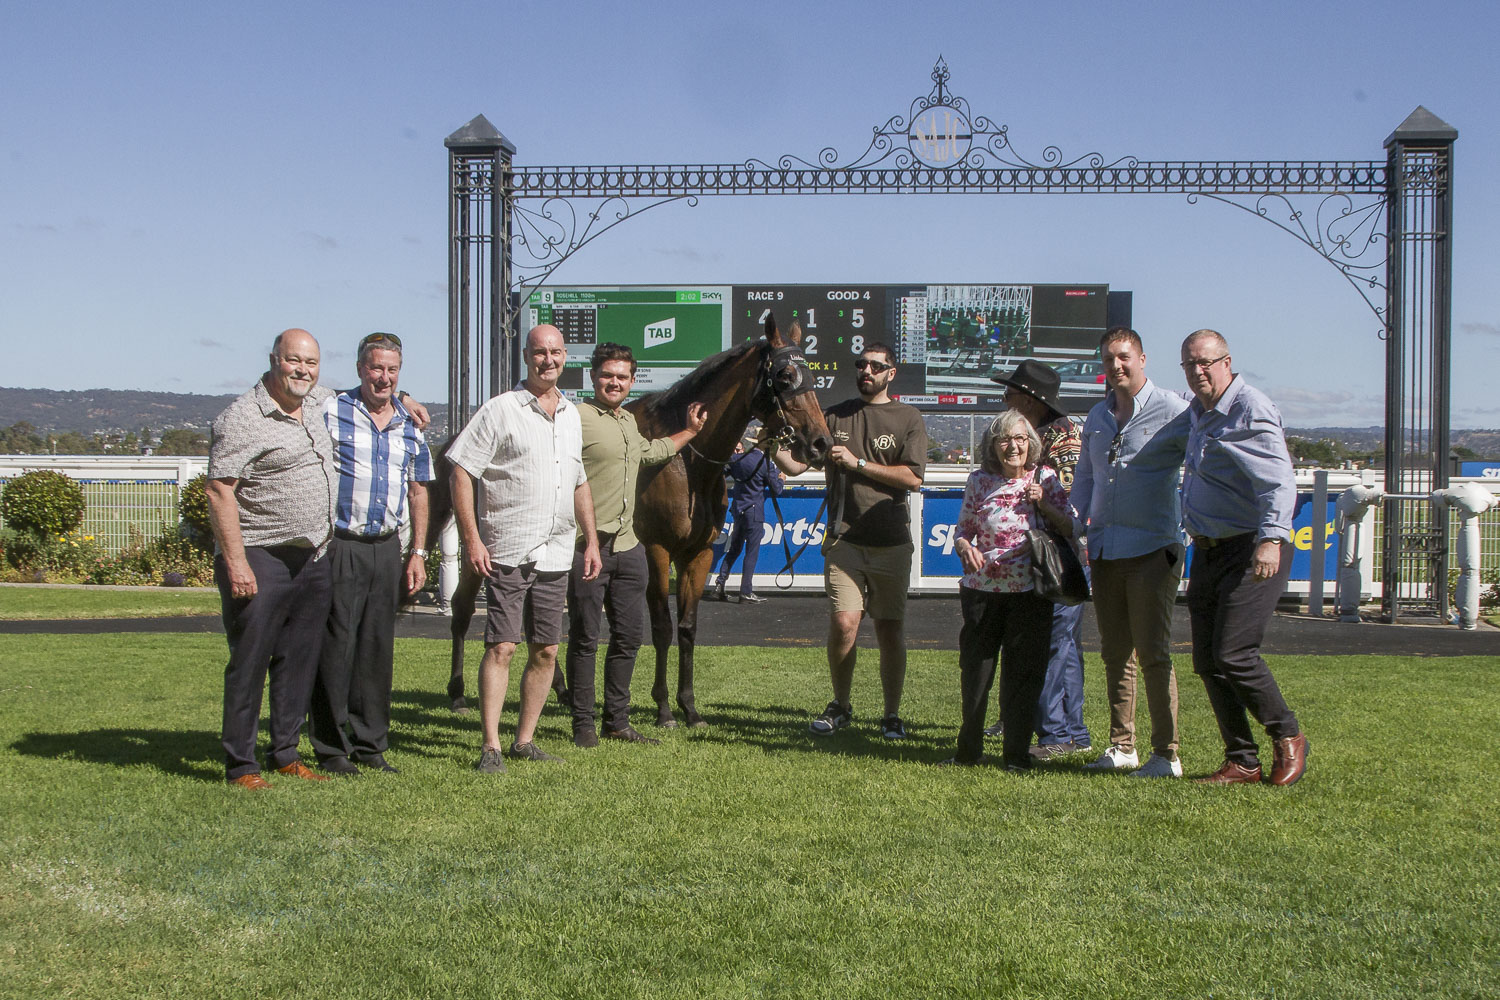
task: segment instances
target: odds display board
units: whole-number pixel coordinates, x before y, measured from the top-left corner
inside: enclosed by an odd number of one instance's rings
[[[991,411],[1001,408],[1004,388],[992,380],[1030,357],[1059,370],[1064,404],[1074,412],[1085,412],[1105,391],[1097,343],[1111,323],[1129,323],[1129,316],[1111,315],[1108,285],[1006,284],[911,284],[672,286],[587,286],[547,288],[533,293],[526,306],[526,326],[549,322],[561,328],[569,350],[569,368],[561,384],[572,393],[588,396],[587,360],[596,342],[613,341],[632,347],[640,366],[635,396],[666,387],[703,359],[738,342],[760,338],[768,313],[784,331],[795,320],[803,327],[802,349],[816,380],[815,387],[824,405],[857,395],[854,362],[870,343],[885,343],[896,353],[898,369],[891,395],[924,410]]]

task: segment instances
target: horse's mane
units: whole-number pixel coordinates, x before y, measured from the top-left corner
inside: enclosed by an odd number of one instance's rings
[[[757,351],[765,345],[764,337],[753,341],[747,341],[706,359],[686,376],[668,388],[641,397],[636,412],[640,416],[664,423],[680,424],[687,404],[696,401],[708,403],[711,399],[710,387],[723,371],[752,351]]]

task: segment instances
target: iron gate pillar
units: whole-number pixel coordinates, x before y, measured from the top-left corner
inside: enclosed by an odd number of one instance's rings
[[[481,114],[443,140],[449,151],[449,367],[447,433],[451,437],[463,427],[480,404],[512,383],[510,335],[514,317],[510,289],[510,195],[512,160],[517,148]],[[488,383],[476,384],[470,373],[485,370],[485,351],[488,355]]]
[[[1387,138],[1387,286],[1385,472],[1387,493],[1426,495],[1448,485],[1451,306],[1452,153],[1458,131],[1420,106]],[[1391,623],[1412,616],[1441,618],[1446,612],[1448,517],[1425,500],[1389,499],[1385,500],[1382,551],[1383,616]]]

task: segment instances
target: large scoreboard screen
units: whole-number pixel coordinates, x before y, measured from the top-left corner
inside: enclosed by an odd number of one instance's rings
[[[1129,323],[1129,316],[1110,315],[1107,284],[911,284],[555,287],[533,292],[526,305],[526,326],[550,322],[563,332],[570,356],[562,387],[577,395],[589,395],[588,360],[596,342],[613,341],[632,347],[640,367],[634,394],[639,395],[669,386],[703,359],[736,343],[761,337],[767,314],[785,331],[795,319],[803,329],[802,349],[815,376],[820,400],[825,404],[856,396],[853,362],[870,344],[885,343],[896,355],[898,369],[891,395],[926,410],[993,410],[1001,408],[1004,387],[993,381],[1029,357],[1054,366],[1062,377],[1062,399],[1075,413],[1088,409],[1105,391],[1097,344],[1111,323]],[[1117,295],[1128,311],[1129,294]]]

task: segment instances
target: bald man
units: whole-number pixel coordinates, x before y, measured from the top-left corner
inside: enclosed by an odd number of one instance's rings
[[[332,443],[320,409],[330,392],[318,389],[319,343],[304,329],[288,329],[277,336],[270,351],[270,367],[253,388],[232,402],[213,422],[206,495],[215,542],[215,574],[230,653],[225,675],[222,737],[228,782],[250,790],[269,789],[255,755],[262,686],[270,675],[270,764],[279,775],[324,781],[301,761],[298,751],[301,724],[306,716],[332,593],[330,563],[325,557],[332,528],[330,511],[337,481]]]
[[[486,651],[480,669],[482,748],[477,770],[493,775],[506,771],[498,726],[509,678],[509,666],[518,642],[528,643],[528,658],[522,680],[516,737],[506,752],[511,758],[532,761],[557,761],[534,744],[535,727],[551,686],[561,634],[569,573],[573,566],[576,536],[583,541],[582,578],[590,581],[599,575],[601,564],[591,494],[583,467],[581,422],[577,409],[556,386],[567,358],[562,334],[552,325],[541,325],[528,332],[524,353],[527,375],[515,389],[491,398],[474,415],[447,452],[452,465],[451,492],[467,565],[485,580],[488,609],[485,634]],[[478,510],[475,504],[475,483],[479,486]]]

